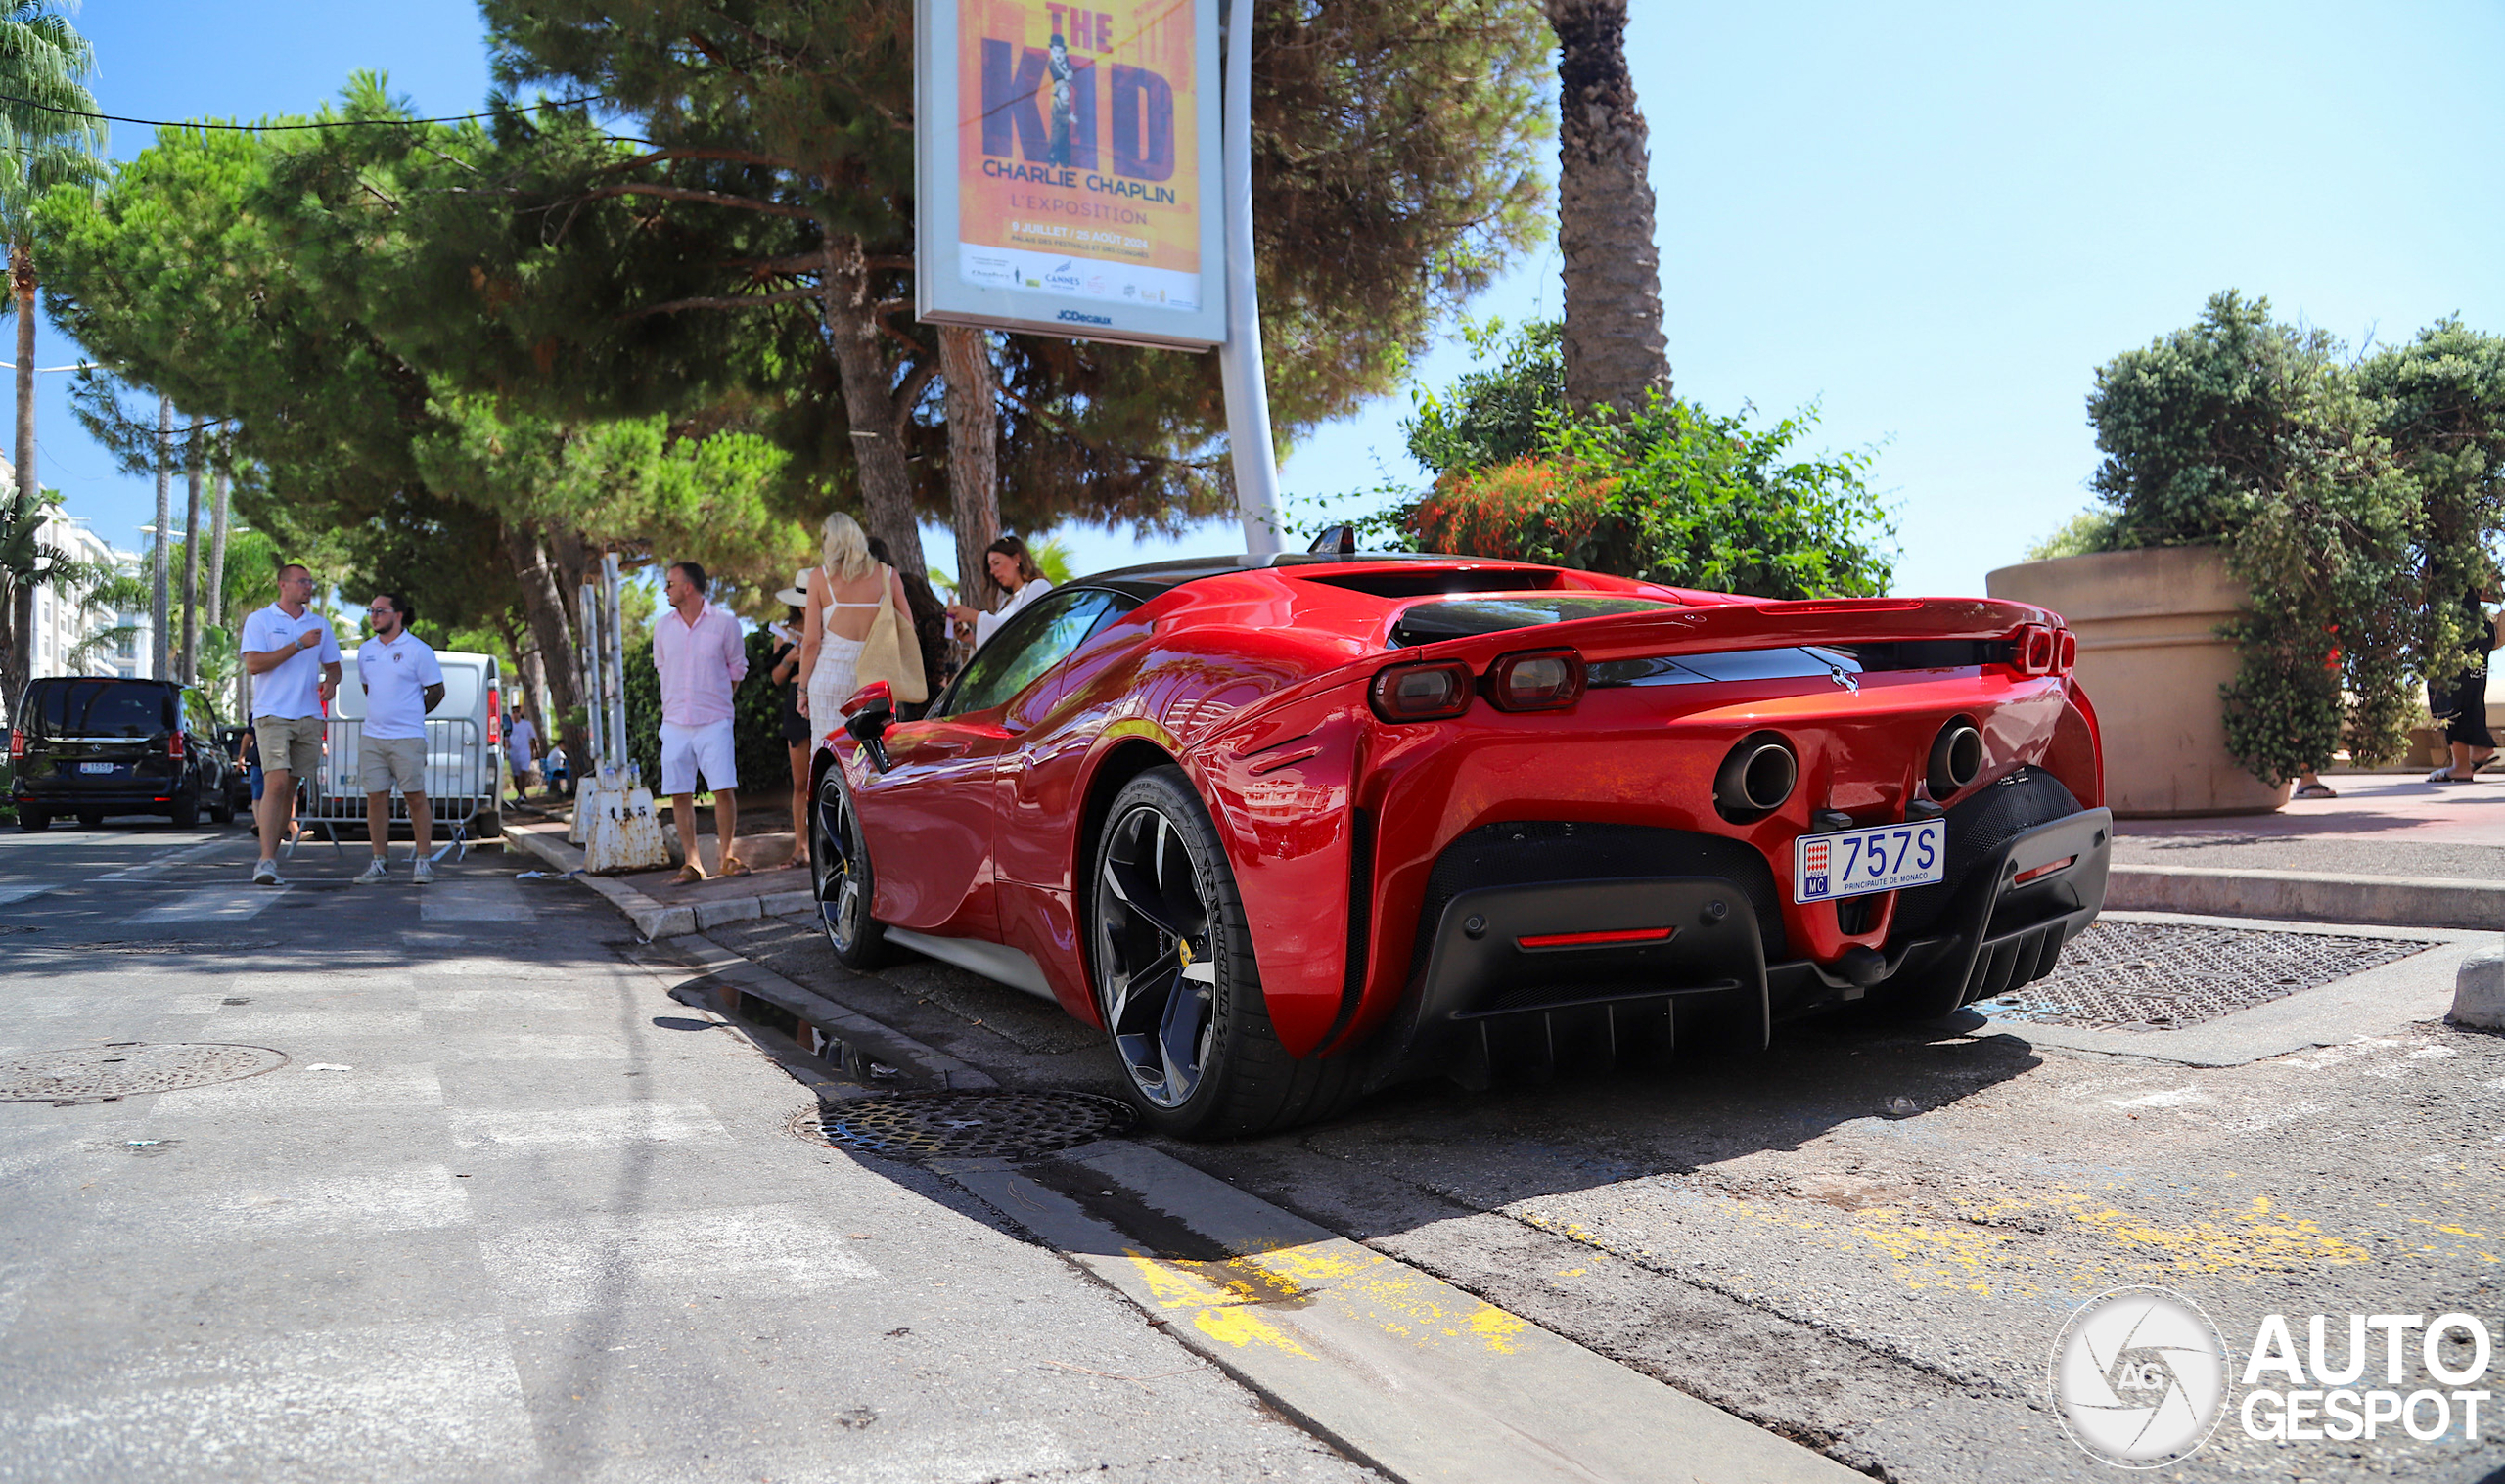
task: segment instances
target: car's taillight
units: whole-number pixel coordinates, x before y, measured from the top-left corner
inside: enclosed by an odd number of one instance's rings
[[[23,730],[12,728],[10,734],[9,754],[13,761],[23,759],[27,753],[27,736]]]
[[[2053,631],[2040,625],[2028,624],[2020,627],[2013,636],[2013,659],[2016,668],[2024,675],[2040,675],[2048,673],[2054,668],[2056,645]]]
[[[166,745],[166,755],[170,760],[180,761],[185,755],[184,736],[178,729],[168,734]]]
[[[2074,632],[2064,629],[2058,633],[2054,668],[2057,673],[2068,675],[2072,672],[2075,666],[2077,651],[2077,641]]]
[[[1387,722],[1414,722],[1451,719],[1466,713],[1474,697],[1475,678],[1470,666],[1460,661],[1443,661],[1389,668],[1377,674],[1370,687],[1369,699],[1374,713]]]
[[[1520,712],[1560,709],[1572,706],[1584,691],[1586,668],[1579,653],[1568,648],[1509,653],[1496,659],[1488,671],[1488,697],[1499,710]]]
[[[487,720],[486,744],[491,747],[501,745],[501,701],[500,691],[491,687],[488,692],[489,710]]]

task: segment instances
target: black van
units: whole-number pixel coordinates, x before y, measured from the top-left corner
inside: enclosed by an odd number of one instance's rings
[[[14,805],[22,830],[43,831],[56,815],[73,815],[91,829],[111,815],[156,814],[168,816],[177,828],[195,827],[205,809],[216,824],[231,824],[236,814],[231,784],[238,767],[216,743],[217,719],[204,693],[167,681],[83,677],[44,677],[28,683],[10,739]]]

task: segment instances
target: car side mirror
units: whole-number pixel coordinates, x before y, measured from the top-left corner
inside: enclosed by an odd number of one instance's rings
[[[887,772],[890,765],[883,743],[884,735],[895,719],[892,693],[889,682],[876,681],[860,688],[843,704],[845,732],[862,743],[865,752],[879,773]]]

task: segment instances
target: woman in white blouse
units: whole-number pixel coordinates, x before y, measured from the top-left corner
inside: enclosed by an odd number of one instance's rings
[[[992,582],[1007,595],[1007,602],[996,611],[984,611],[963,605],[950,605],[948,611],[962,638],[969,638],[978,650],[998,629],[1032,601],[1051,589],[1023,540],[1006,535],[986,548],[986,568]]]

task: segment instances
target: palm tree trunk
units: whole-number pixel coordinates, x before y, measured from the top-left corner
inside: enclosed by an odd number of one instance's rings
[[[222,627],[223,577],[230,517],[227,455],[228,445],[221,426],[219,436],[212,441],[211,474],[213,515],[206,600],[206,623],[212,627]]]
[[[821,298],[831,350],[839,371],[852,450],[859,475],[869,534],[882,538],[903,571],[927,571],[913,498],[911,475],[900,436],[900,422],[891,398],[888,362],[880,349],[880,335],[864,252],[859,238],[827,230]]]
[[[31,518],[40,493],[35,445],[35,299],[36,280],[29,247],[14,243],[10,251],[11,285],[16,302],[16,480],[21,510]],[[34,586],[29,573],[15,585],[10,604],[7,668],[0,682],[6,685],[5,697],[0,697],[0,710],[6,710],[30,680],[34,641]]]
[[[199,598],[201,565],[199,544],[204,476],[203,421],[195,419],[188,440],[188,486],[184,549],[183,601],[180,679],[185,686],[198,683]]]
[[[1654,193],[1649,183],[1648,132],[1624,57],[1627,0],[1546,0],[1548,16],[1561,43],[1559,244],[1564,267],[1564,355],[1567,399],[1577,410],[1637,411],[1653,391],[1667,398],[1672,384],[1662,326]]]
[[[168,592],[172,409],[170,399],[160,394],[156,468],[156,512],[152,552],[152,595],[151,678],[169,678],[171,665],[168,641],[169,612]]]
[[[997,484],[998,407],[994,373],[986,332],[970,327],[943,325],[938,328],[949,447],[949,480],[958,570],[958,603],[988,607],[987,546],[1001,535]]]

